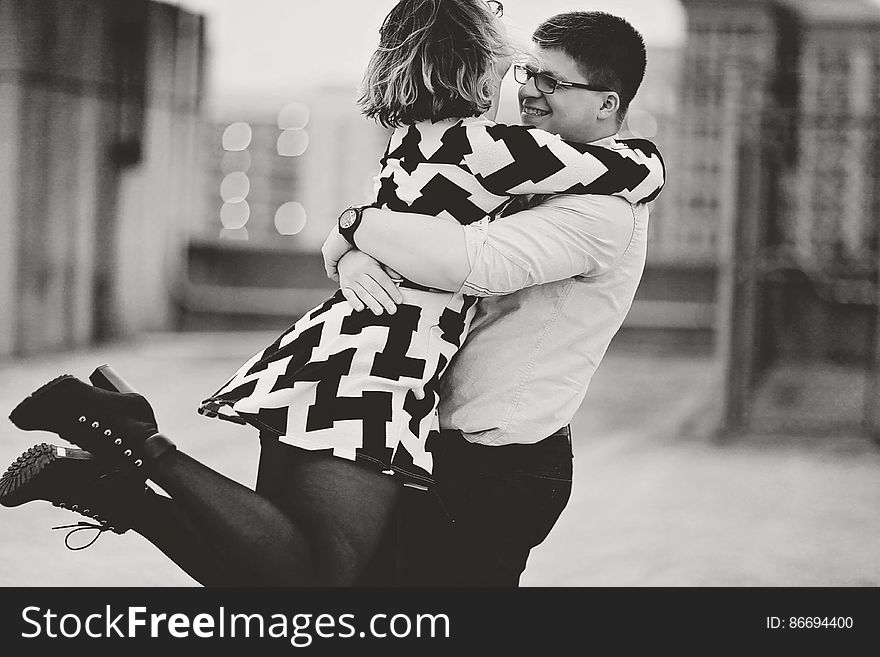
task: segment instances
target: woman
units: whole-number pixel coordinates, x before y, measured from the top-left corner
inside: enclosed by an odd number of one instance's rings
[[[493,218],[514,194],[596,193],[590,184],[610,173],[628,180],[620,195],[637,203],[648,169],[622,167],[619,172],[590,154],[608,148],[570,144],[542,130],[494,123],[485,114],[491,112],[512,52],[489,8],[501,6],[476,0],[402,1],[385,17],[380,42],[367,70],[361,104],[364,114],[394,128],[376,180],[374,207],[439,216],[465,224]],[[340,292],[307,314],[269,346],[250,359],[199,410],[211,416],[244,421],[290,445],[309,450],[331,450],[337,456],[371,464],[406,483],[430,486],[432,465],[428,437],[438,428],[436,383],[466,337],[475,310],[476,298],[427,288],[404,280],[400,286],[404,298],[395,315],[356,314]],[[649,162],[647,154],[632,152],[634,162]]]

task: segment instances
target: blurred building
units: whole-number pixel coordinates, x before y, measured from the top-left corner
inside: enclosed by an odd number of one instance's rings
[[[716,255],[718,280],[715,324],[723,369],[726,425],[741,426],[757,414],[783,423],[794,418],[813,426],[867,425],[877,433],[876,397],[878,388],[877,235],[880,183],[878,140],[880,85],[880,8],[863,0],[682,0],[688,16],[679,127],[669,159],[674,182],[667,191],[664,222],[657,237],[664,251]]]
[[[208,211],[199,227],[198,236],[205,239],[242,239],[255,245],[279,244],[296,251],[317,251],[341,210],[352,204],[367,202],[373,194],[373,178],[378,172],[378,163],[387,143],[388,133],[360,115],[357,108],[355,91],[347,87],[325,87],[309,90],[294,100],[226,115],[206,131],[205,148],[209,165],[205,191]],[[301,205],[300,220],[289,222],[278,216],[278,210],[291,201]],[[248,211],[223,211],[224,206],[247,202]]]
[[[255,101],[250,110],[229,114],[207,131],[205,147],[210,165],[204,192],[208,210],[190,244],[188,278],[183,292],[186,327],[276,325],[287,324],[327,296],[334,287],[325,275],[319,249],[342,209],[350,205],[369,202],[373,196],[373,182],[390,133],[361,115],[356,105],[357,93],[353,86],[310,88],[288,103]]]
[[[361,115],[356,104],[357,90],[347,87],[323,87],[314,89],[305,101],[315,119],[311,125],[312,146],[302,159],[306,171],[304,184],[308,192],[304,199],[304,205],[312,219],[303,235],[303,243],[318,250],[330,229],[343,209],[353,204],[365,203],[374,201],[373,180],[380,170],[379,162],[388,143],[390,132]]]
[[[683,349],[694,349],[704,353],[711,350],[714,322],[716,252],[701,232],[705,220],[694,221],[692,216],[681,217],[682,186],[687,177],[677,168],[687,156],[683,151],[691,146],[680,144],[682,120],[679,113],[683,103],[683,74],[685,51],[679,47],[662,48],[648,46],[647,67],[643,83],[630,108],[622,133],[652,139],[665,157],[667,165],[667,186],[651,208],[646,268],[632,307],[617,338],[617,342]],[[694,234],[689,228],[696,223],[699,230]]]
[[[281,239],[281,235],[294,236],[302,230],[306,218],[301,205],[302,183],[302,169],[300,157],[308,142],[308,131],[302,126],[285,131],[278,128],[274,119],[268,124],[265,116],[243,116],[234,120],[206,125],[203,147],[206,152],[207,173],[202,191],[205,198],[206,211],[193,238],[208,241],[228,239],[245,240],[253,244],[263,244],[275,240],[291,246],[291,238]],[[296,151],[289,149],[281,156],[278,151],[279,141],[298,147]],[[291,221],[285,221],[285,211],[297,202],[297,211],[289,213]]]
[[[880,9],[869,4],[825,1],[803,3],[799,16],[801,26],[797,69],[798,89],[794,118],[797,126],[794,145],[798,158],[785,183],[788,192],[781,232],[784,243],[790,246],[803,267],[824,269],[832,276],[865,273],[876,269],[878,218],[880,214],[880,47]]]
[[[202,214],[198,177],[198,126],[205,55],[202,18],[171,6],[144,0],[0,0],[0,308],[0,355],[19,355],[73,347],[147,330],[172,328],[176,322],[173,294],[183,270],[185,246],[194,218]]]
[[[661,198],[666,219],[655,230],[653,249],[677,258],[716,259],[724,226],[734,223],[738,207],[741,142],[758,139],[776,149],[773,186],[777,187],[767,219],[770,243],[788,245],[806,264],[817,259],[830,267],[835,259],[874,266],[869,246],[875,244],[880,170],[877,160],[877,132],[880,92],[880,8],[863,0],[682,0],[688,14],[688,35],[683,54],[683,75],[674,142],[666,149],[671,168],[670,185]]]

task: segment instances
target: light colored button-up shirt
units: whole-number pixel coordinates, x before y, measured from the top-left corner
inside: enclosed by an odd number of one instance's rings
[[[585,396],[590,380],[631,306],[645,263],[649,211],[647,205],[633,205],[618,196],[562,195],[549,198],[538,206],[494,221],[489,231],[485,221],[465,227],[471,271],[462,288],[463,293],[482,296],[469,335],[441,381],[440,428],[461,430],[469,441],[489,445],[538,442],[569,423]]]

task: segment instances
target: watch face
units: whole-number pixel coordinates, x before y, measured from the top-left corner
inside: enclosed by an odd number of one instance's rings
[[[356,217],[356,211],[349,209],[343,213],[340,219],[340,227],[345,228],[349,228],[354,224]]]

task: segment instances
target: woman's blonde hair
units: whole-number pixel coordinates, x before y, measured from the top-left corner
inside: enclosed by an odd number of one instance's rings
[[[359,103],[363,113],[386,127],[396,127],[421,121],[480,115],[489,109],[498,80],[494,68],[496,59],[510,56],[512,52],[485,0],[400,0],[385,19],[380,29],[380,43],[371,58],[364,77]]]

